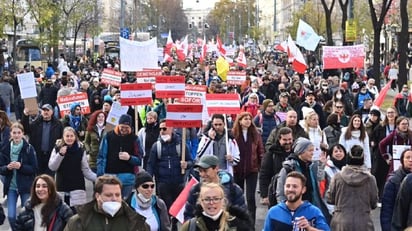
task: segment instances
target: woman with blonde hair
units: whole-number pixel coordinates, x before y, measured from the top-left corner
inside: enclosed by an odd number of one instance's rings
[[[264,152],[264,146],[260,135],[258,132],[256,127],[252,121],[252,115],[247,112],[243,112],[238,115],[233,127],[232,133],[238,145],[240,153],[240,161],[234,168],[234,175],[235,183],[239,185],[245,193],[249,212],[253,221],[255,221],[256,209],[255,193],[256,191],[258,174],[263,156]]]
[[[249,231],[254,229],[249,216],[245,210],[235,207],[226,208],[226,200],[223,188],[220,184],[214,183],[202,183],[200,190],[197,209],[195,217],[183,224],[180,230],[183,231],[190,231],[194,230],[201,231],[207,231],[211,230],[226,231],[232,230],[243,231]]]
[[[11,141],[8,142],[8,145],[4,145],[0,150],[0,174],[5,176],[3,190],[3,195],[7,195],[7,205],[9,225],[15,231],[17,200],[19,196],[22,206],[30,196],[30,189],[37,172],[37,161],[34,148],[24,139],[24,129],[22,124],[17,122],[12,124],[10,129],[11,137]]]
[[[86,154],[83,145],[79,140],[77,136],[77,132],[71,127],[66,127],[63,131],[63,138],[56,141],[56,145],[52,152],[48,165],[51,170],[56,172],[56,180],[57,190],[62,196],[67,204],[72,207],[74,212],[74,206],[83,204],[87,202],[84,177],[93,182],[96,180],[96,175],[89,167]]]
[[[312,111],[308,113],[304,119],[304,127],[303,127],[305,131],[308,135],[309,136],[309,140],[311,141],[315,148],[312,159],[312,161],[319,161],[321,157],[322,149],[327,149],[328,147],[326,137],[324,133],[321,129],[319,125],[319,118],[318,114],[314,111]]]

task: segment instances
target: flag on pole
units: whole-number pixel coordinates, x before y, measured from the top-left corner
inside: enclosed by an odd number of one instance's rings
[[[274,50],[275,49],[279,51],[281,51],[286,53],[288,49],[286,48],[288,47],[287,40],[286,40],[282,42],[281,43],[274,46]]]
[[[389,89],[393,80],[392,78],[381,90],[379,93],[379,95],[374,101],[373,105],[378,107],[380,108],[382,104],[383,103]]]
[[[184,39],[177,47],[176,53],[179,61],[185,61],[188,51],[188,35],[186,35]]]
[[[179,222],[184,223],[184,218],[185,202],[187,201],[189,194],[190,191],[193,185],[197,184],[198,182],[195,177],[192,177],[190,181],[189,181],[176,199],[171,206],[169,210],[169,213],[179,221]]]
[[[226,81],[227,75],[227,74],[229,71],[230,67],[229,63],[226,59],[221,56],[216,60],[216,67],[218,75],[222,80],[222,81]]]
[[[302,53],[301,52],[292,39],[290,35],[289,34],[288,41],[288,53],[289,59],[291,62],[294,70],[299,73],[303,74],[306,70],[307,69],[307,65]]]
[[[311,26],[302,20],[299,20],[296,39],[296,44],[303,47],[307,50],[314,51],[316,48],[321,39],[321,38],[314,30]]]
[[[244,51],[244,49],[240,49],[239,52],[237,59],[236,57],[236,61],[238,65],[239,66],[245,68],[247,67],[247,63]]]
[[[166,44],[164,52],[165,52],[165,54],[171,55],[171,52],[172,48],[174,45],[171,35],[171,31],[169,29],[169,33],[168,35]]]
[[[216,36],[217,48],[222,56],[226,56],[226,52],[225,48],[224,48],[221,40],[218,35]]]
[[[206,38],[205,35],[202,43],[202,44],[201,48],[202,47],[201,51],[200,62],[203,63],[206,58],[207,53],[207,49]]]

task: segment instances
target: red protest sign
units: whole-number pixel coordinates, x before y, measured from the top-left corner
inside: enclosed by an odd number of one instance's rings
[[[61,96],[57,98],[57,101],[60,111],[61,118],[68,114],[70,114],[70,106],[74,103],[79,103],[81,107],[82,113],[83,114],[89,114],[90,110],[87,93],[75,93],[77,94],[73,94],[65,96]]]
[[[240,98],[238,94],[206,94],[206,103],[209,115],[210,114],[238,114],[240,111]]]
[[[227,75],[227,84],[236,85],[242,85],[246,80],[246,72],[240,71],[229,71]]]
[[[145,70],[145,69],[142,71],[136,71],[135,78],[136,76],[136,82],[139,83],[150,83],[153,85],[155,85],[156,81],[155,80],[156,78],[154,77],[162,75],[162,71],[160,70]]]
[[[167,107],[166,121],[166,125],[172,127],[178,127],[182,128],[193,127],[201,127],[202,123],[202,105],[195,105],[175,104],[169,104]]]
[[[185,93],[185,77],[183,76],[156,76],[156,82],[155,86],[156,92],[156,98],[177,98],[184,97]]]
[[[102,73],[101,80],[101,82],[109,85],[116,86],[120,86],[122,75],[122,73],[117,71],[108,69],[104,69]]]
[[[121,84],[120,87],[120,95],[121,101],[120,101],[122,106],[146,105],[152,103],[152,84],[150,83],[136,83],[134,84]]]

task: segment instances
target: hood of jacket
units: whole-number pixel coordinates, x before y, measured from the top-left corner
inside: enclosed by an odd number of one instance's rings
[[[369,180],[370,174],[366,168],[360,166],[348,165],[344,167],[343,166],[341,173],[342,178],[346,184],[353,186],[360,186],[364,184]]]
[[[233,178],[231,174],[230,175],[227,171],[221,170],[218,171],[218,176],[220,180],[220,182],[222,185],[227,184],[229,184],[233,182]]]

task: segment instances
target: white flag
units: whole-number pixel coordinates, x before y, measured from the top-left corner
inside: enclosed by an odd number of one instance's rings
[[[302,20],[299,20],[299,24],[298,26],[296,40],[296,44],[303,47],[307,50],[314,51],[316,48],[321,39],[322,38],[318,35],[316,33],[311,26]]]

